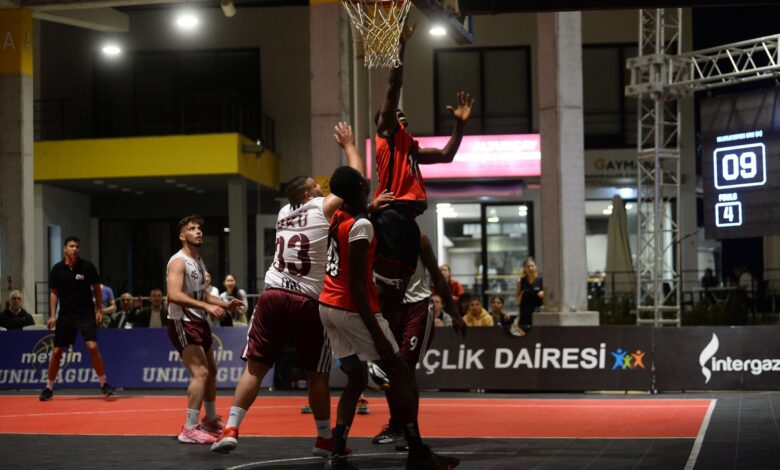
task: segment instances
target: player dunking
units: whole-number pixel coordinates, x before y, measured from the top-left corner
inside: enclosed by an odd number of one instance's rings
[[[186,421],[178,437],[180,443],[211,444],[216,440],[210,433],[222,432],[223,424],[216,412],[216,363],[212,343],[212,337],[206,314],[218,320],[225,316],[225,309],[234,312],[244,311],[243,303],[238,298],[226,303],[204,291],[206,268],[198,253],[203,241],[202,230],[203,220],[199,215],[184,217],[178,224],[178,234],[183,248],[170,258],[167,267],[167,286],[169,309],[167,324],[168,336],[180,354],[184,364],[192,376],[187,392],[188,404]],[[199,423],[201,404],[205,405],[205,418]]]
[[[408,122],[398,106],[403,79],[403,65],[391,70],[385,101],[376,118],[377,134],[375,138],[378,181],[377,194],[387,190],[395,195],[390,207],[372,218],[378,236],[377,257],[374,267],[384,314],[391,318],[397,312],[410,277],[415,270],[419,251],[420,231],[414,219],[427,209],[427,195],[419,164],[447,163],[453,161],[461,142],[465,125],[469,118],[475,101],[467,93],[457,92],[457,107],[447,106],[455,119],[455,127],[448,143],[443,149],[420,148],[417,142],[407,131]],[[403,60],[406,45],[415,28],[405,26],[401,35],[399,57]]]
[[[409,448],[406,469],[438,469],[455,467],[459,460],[433,454],[421,439],[416,418],[414,394],[407,365],[398,357],[398,348],[386,320],[382,315],[376,288],[372,280],[372,263],[377,245],[372,224],[367,218],[366,201],[370,185],[357,170],[346,166],[337,168],[330,180],[331,191],[344,200],[342,209],[337,210],[331,221],[325,281],[320,298],[320,316],[329,338],[334,357],[340,360],[342,369],[349,379],[339,401],[337,421],[333,434],[333,448],[325,469],[344,469],[353,468],[347,460],[346,442],[355,414],[355,406],[367,383],[367,361],[380,361],[380,365],[388,374],[392,385],[388,393],[396,417],[402,424]]]
[[[288,204],[279,211],[276,227],[277,241],[273,264],[266,273],[264,291],[257,302],[248,335],[247,345],[242,356],[248,362],[238,383],[226,428],[212,447],[213,451],[227,453],[237,446],[239,425],[258,394],[262,379],[277,359],[290,337],[295,339],[301,364],[307,375],[309,400],[317,431],[317,439],[312,451],[314,455],[328,457],[332,447],[329,388],[328,383],[331,360],[331,353],[319,316],[318,301],[325,274],[328,232],[331,218],[343,201],[333,194],[325,196],[319,185],[310,177],[301,176],[293,179],[287,184]],[[336,125],[334,138],[346,153],[349,165],[360,175],[363,171],[362,160],[355,147],[352,128],[343,122]]]
[[[440,291],[446,291],[448,284],[441,272],[430,241],[426,235],[422,235],[420,242],[420,254],[415,271],[410,280],[398,315],[388,320],[395,339],[399,345],[401,358],[406,362],[415,402],[415,417],[419,412],[419,389],[416,381],[415,372],[417,364],[429,347],[434,334],[431,282]],[[391,415],[390,421],[372,440],[372,444],[389,444],[403,439],[403,424],[396,416],[392,401],[388,399]],[[467,327],[452,296],[443,297],[445,311],[452,312],[453,328],[465,338]]]

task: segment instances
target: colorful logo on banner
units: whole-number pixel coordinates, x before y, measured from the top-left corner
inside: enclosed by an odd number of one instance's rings
[[[614,362],[612,366],[612,370],[621,370],[644,369],[645,367],[643,361],[645,354],[644,352],[638,349],[634,352],[630,352],[619,347],[618,349],[610,353],[613,356]]]

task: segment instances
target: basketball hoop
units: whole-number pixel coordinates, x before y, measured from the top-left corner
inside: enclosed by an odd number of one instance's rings
[[[399,41],[401,32],[412,3],[411,0],[341,0],[355,29],[362,39],[364,48],[364,65],[368,68],[395,68],[401,65],[399,57]]]

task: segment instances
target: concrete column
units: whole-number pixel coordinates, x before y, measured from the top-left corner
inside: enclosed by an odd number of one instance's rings
[[[33,149],[33,44],[32,11],[24,9],[0,10],[0,298],[4,302],[8,297],[9,289],[22,289],[26,307],[34,308],[35,258]]]
[[[340,148],[333,141],[333,128],[338,121],[349,119],[350,86],[349,41],[349,21],[338,0],[310,0],[310,43],[311,117],[312,177],[329,177],[335,168],[342,163]]]
[[[582,72],[581,14],[577,12],[562,13],[541,13],[537,15],[538,31],[538,68],[540,123],[542,162],[541,189],[542,248],[544,263],[541,270],[544,277],[546,308],[554,311],[585,310],[587,305],[587,283],[584,199],[585,195]]]
[[[244,287],[249,286],[247,255],[248,251],[247,202],[247,180],[240,176],[231,176],[228,182],[228,224],[230,231],[228,251],[228,259],[229,267],[228,272],[236,277],[238,285]]]

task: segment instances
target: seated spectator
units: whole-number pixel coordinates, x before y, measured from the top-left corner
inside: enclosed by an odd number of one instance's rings
[[[212,279],[210,273],[206,271],[204,281],[204,292],[214,297],[219,298],[219,292],[216,287],[212,285]]]
[[[161,328],[166,327],[167,321],[166,321],[168,313],[167,309],[163,302],[163,295],[161,289],[156,288],[151,290],[150,295],[150,306],[135,310],[128,316],[128,320],[132,325],[133,328]]]
[[[443,304],[442,300],[440,296],[435,294],[430,298],[432,299],[434,319],[434,326],[441,327],[452,327],[452,318],[448,313],[443,311]]]
[[[26,311],[22,306],[22,293],[18,290],[13,290],[10,293],[8,306],[0,313],[0,326],[7,330],[22,329],[26,326],[30,326],[36,324],[31,314]]]
[[[223,283],[226,289],[219,297],[223,302],[231,302],[234,298],[241,300],[244,305],[244,312],[228,312],[224,320],[219,324],[222,326],[233,326],[233,321],[245,323],[248,321],[245,312],[248,307],[246,292],[242,289],[238,288],[236,279],[232,274],[228,274]]]
[[[495,296],[491,298],[491,312],[490,312],[496,326],[499,326],[505,329],[509,327],[512,323],[513,319],[507,312],[503,311],[504,303],[503,297],[499,296]]]
[[[468,307],[466,315],[463,316],[464,320],[469,327],[490,327],[494,326],[493,318],[482,306],[478,296],[472,296],[469,300]]]
[[[120,301],[116,311],[112,314],[103,316],[109,318],[109,322],[107,328],[130,328],[133,326],[129,322],[129,318],[133,316],[135,311],[133,307],[133,298],[131,294],[125,291],[120,297]]]
[[[718,285],[718,281],[711,268],[706,268],[704,275],[701,279],[701,287],[705,289],[717,287]]]
[[[449,265],[445,264],[440,267],[440,270],[445,279],[448,283],[450,287],[450,293],[455,301],[458,302],[460,298],[464,296],[464,289],[460,283],[456,280],[451,277],[451,270]],[[442,293],[437,292],[434,285],[433,293],[443,295]]]

